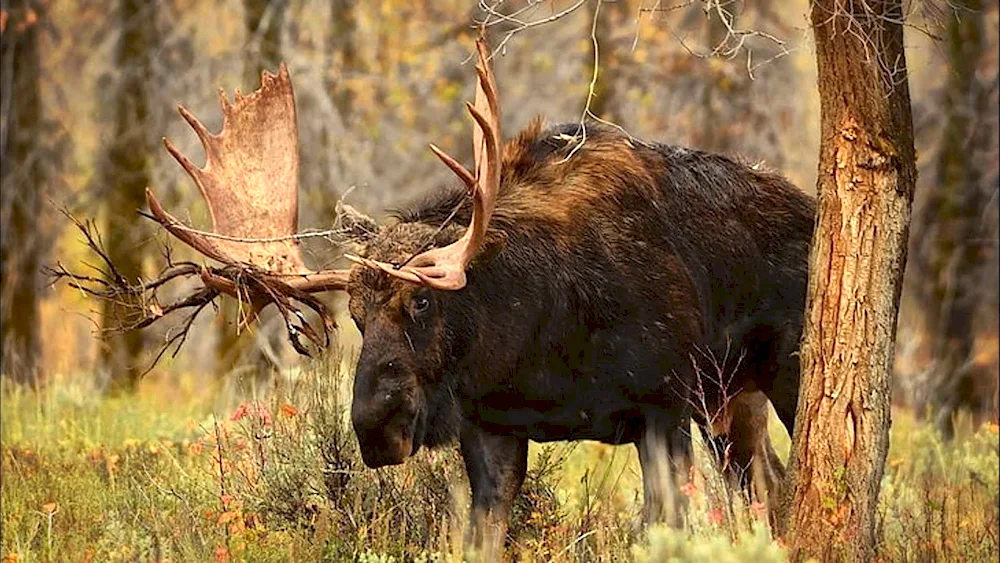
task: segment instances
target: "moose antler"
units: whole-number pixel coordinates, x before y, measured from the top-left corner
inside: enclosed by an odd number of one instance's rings
[[[284,319],[291,343],[300,354],[310,355],[298,338],[302,333],[319,348],[329,344],[329,331],[336,327],[326,307],[311,293],[346,288],[350,270],[311,271],[305,266],[297,237],[298,155],[296,117],[293,92],[287,68],[282,64],[277,76],[263,71],[260,88],[246,96],[237,91],[233,103],[220,89],[223,123],[220,133],[213,134],[189,111],[181,106],[178,110],[200,139],[206,155],[205,166],[198,168],[170,141],[164,138],[165,147],[195,181],[208,206],[212,225],[209,233],[192,229],[165,211],[151,190],[145,190],[151,217],[177,238],[205,256],[221,263],[223,267],[173,261],[167,255],[168,265],[157,279],[133,281],[121,276],[103,249],[92,225],[74,220],[106,267],[99,278],[72,273],[60,265],[49,273],[71,279],[72,285],[97,296],[126,305],[126,318],[119,319],[119,330],[142,329],[175,310],[194,309],[180,332],[171,336],[160,355],[174,342],[178,350],[196,315],[221,294],[229,294],[250,305],[240,322],[253,319],[266,306],[273,303]],[[169,304],[161,304],[156,291],[169,281],[189,277],[199,277],[203,286]],[[307,322],[295,302],[316,311],[322,322],[322,336]]]
[[[443,290],[458,290],[466,286],[466,269],[481,249],[494,208],[500,182],[501,120],[495,79],[489,60],[489,51],[484,38],[480,37],[477,43],[478,63],[476,67],[478,78],[474,104],[466,104],[474,120],[473,139],[476,174],[474,175],[461,164],[432,144],[430,148],[468,187],[474,198],[474,207],[470,225],[459,240],[446,246],[429,250],[414,257],[409,264],[399,268],[388,263],[347,255],[351,260],[370,267],[378,268],[395,277]]]
[[[234,296],[251,304],[251,319],[266,305],[274,303],[285,319],[291,341],[299,352],[308,354],[296,338],[300,331],[316,344],[324,347],[328,342],[328,330],[335,325],[322,304],[309,293],[346,288],[349,270],[310,271],[304,264],[299,241],[294,237],[298,226],[298,143],[294,96],[287,67],[282,64],[277,75],[263,71],[260,89],[246,96],[237,91],[232,104],[220,89],[223,124],[221,132],[213,135],[187,108],[179,107],[179,112],[197,134],[204,148],[206,159],[204,167],[198,168],[168,139],[164,139],[165,147],[195,181],[208,206],[212,223],[211,235],[191,229],[165,211],[150,189],[145,192],[152,217],[176,237],[204,255],[227,265],[222,269],[202,269],[201,278],[207,288]],[[316,311],[323,321],[324,340],[322,344],[291,300],[299,301]],[[292,324],[292,314],[301,321],[301,325]]]

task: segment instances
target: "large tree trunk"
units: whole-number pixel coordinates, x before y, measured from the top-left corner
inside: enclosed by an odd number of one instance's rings
[[[831,561],[871,561],[875,544],[875,512],[887,449],[890,418],[890,383],[897,315],[916,172],[909,92],[903,44],[902,15],[900,0],[873,0],[864,4],[846,0],[813,0],[811,15],[816,43],[821,103],[821,144],[817,186],[819,201],[817,225],[812,245],[805,328],[801,352],[802,376],[786,495],[784,531],[794,561],[814,557]]]
[[[38,38],[38,13],[30,8],[34,3],[19,1],[9,7],[9,19],[0,44],[0,63],[3,67],[4,89],[2,93],[3,121],[2,166],[0,170],[0,222],[3,230],[0,239],[0,265],[2,280],[0,287],[0,374],[22,383],[37,383],[37,360],[39,352],[39,278],[38,274],[42,242],[38,229],[44,179],[39,152],[41,135],[40,72]]]
[[[121,275],[134,284],[142,275],[144,248],[151,235],[147,222],[136,211],[145,207],[145,190],[150,183],[149,163],[153,150],[148,132],[150,92],[155,85],[152,66],[152,55],[158,44],[155,3],[147,0],[122,0],[119,4],[119,38],[117,50],[117,63],[120,76],[115,98],[115,117],[114,132],[107,149],[106,161],[101,168],[102,186],[107,187],[105,206],[106,226],[103,230],[107,254]],[[112,393],[134,390],[141,374],[140,356],[143,348],[143,338],[140,331],[109,331],[105,335],[102,356],[103,363],[110,371]],[[130,305],[109,300],[103,306],[103,327],[109,330],[127,323]]]
[[[987,193],[983,190],[981,173],[974,160],[976,148],[988,142],[989,126],[982,117],[989,111],[984,88],[976,77],[976,68],[984,53],[982,0],[957,0],[955,14],[948,19],[946,42],[949,72],[941,106],[945,121],[936,165],[935,178],[917,222],[923,243],[917,250],[920,268],[914,273],[922,278],[919,292],[925,307],[926,326],[931,334],[931,352],[935,367],[935,375],[929,395],[936,417],[937,426],[948,439],[953,435],[952,414],[963,404],[985,414],[992,406],[992,389],[983,389],[976,372],[980,368],[971,361],[975,332],[974,322],[983,297],[979,283],[989,237],[981,212],[989,203]]]
[[[242,91],[251,93],[260,86],[261,73],[264,69],[276,74],[281,61],[282,31],[288,0],[243,0],[246,41],[244,51]],[[244,366],[250,373],[244,381],[253,385],[262,384],[269,374],[270,364],[254,337],[257,331],[252,329],[245,318],[240,318],[241,307],[238,301],[225,298],[220,305],[220,313],[216,318],[218,331],[216,372],[220,375],[230,374]],[[269,312],[261,317],[260,329],[265,331]],[[268,343],[279,345],[273,337]]]

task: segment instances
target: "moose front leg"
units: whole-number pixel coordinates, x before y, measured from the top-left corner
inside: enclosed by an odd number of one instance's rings
[[[461,434],[460,445],[471,487],[472,498],[469,537],[474,548],[479,551],[484,561],[495,561],[502,557],[511,507],[524,481],[527,469],[528,439],[490,434],[470,424],[466,424]]]
[[[688,418],[655,415],[647,416],[645,429],[636,444],[638,450],[643,480],[644,497],[643,516],[647,524],[662,522],[674,527],[683,526],[686,504],[684,497],[678,493],[680,481],[687,479],[691,462],[691,443]]]

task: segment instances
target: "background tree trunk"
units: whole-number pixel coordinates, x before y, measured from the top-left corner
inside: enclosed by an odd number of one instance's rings
[[[106,226],[102,230],[108,255],[122,276],[134,283],[142,276],[145,247],[152,234],[147,223],[136,211],[145,207],[145,190],[150,184],[150,160],[152,156],[149,128],[151,119],[149,105],[151,88],[155,87],[151,56],[158,46],[155,3],[145,0],[120,0],[119,5],[119,36],[116,62],[120,75],[115,97],[114,130],[107,149],[106,160],[101,167],[102,186],[108,187],[105,205]],[[134,389],[141,374],[140,356],[143,348],[143,337],[140,331],[111,331],[105,333],[102,355],[103,364],[109,369],[112,392],[130,391]],[[111,329],[127,322],[128,310],[126,304],[106,301],[103,310],[103,328]]]
[[[989,195],[981,185],[983,179],[974,157],[976,148],[986,145],[989,125],[981,118],[988,113],[986,91],[976,75],[976,68],[984,53],[982,0],[959,0],[955,5],[956,13],[949,14],[945,42],[949,72],[940,107],[945,120],[934,176],[921,213],[916,219],[922,234],[920,246],[916,249],[921,300],[925,305],[925,326],[929,332],[934,374],[929,395],[939,429],[947,439],[953,435],[953,414],[963,404],[985,414],[992,406],[992,394],[977,384],[978,370],[985,369],[971,362],[975,335],[975,322],[982,295],[978,283],[989,244],[989,232],[980,214],[988,204]]]
[[[276,72],[281,60],[282,31],[288,0],[243,0],[246,37],[246,43],[244,51],[244,86],[247,92],[251,92],[260,86],[260,74],[262,70],[267,69],[272,72]]]
[[[875,512],[888,444],[890,416],[890,384],[897,316],[916,173],[912,121],[901,24],[903,16],[899,0],[877,0],[863,4],[841,0],[813,0],[810,13],[816,42],[821,107],[821,144],[817,186],[819,201],[817,226],[812,245],[805,331],[801,350],[802,374],[786,495],[784,531],[794,561],[816,556],[825,561],[868,561],[873,557],[875,542]]]
[[[363,62],[356,43],[357,16],[355,3],[348,0],[334,0],[330,2],[329,29],[326,39],[327,49],[326,69],[323,83],[325,92],[332,100],[345,130],[350,130],[354,111],[354,93],[351,84],[363,70]],[[321,216],[327,219],[335,217],[336,202],[340,199],[340,187],[335,185],[333,177],[334,168],[343,168],[337,139],[329,125],[322,129],[320,140],[323,151],[318,155],[320,170],[320,185],[314,187],[321,191],[319,206]]]
[[[243,92],[252,92],[260,87],[261,71],[277,72],[281,60],[282,29],[288,0],[244,0],[244,20],[246,37],[243,66]],[[219,376],[227,375],[244,366],[251,372],[246,380],[261,383],[269,373],[269,363],[254,336],[259,333],[263,338],[267,338],[267,314],[262,315],[260,326],[247,325],[246,319],[240,319],[240,303],[231,298],[220,301],[220,313],[216,318],[218,337],[216,352],[217,360],[216,371]]]
[[[326,39],[327,43],[328,59],[326,65],[327,70],[325,85],[346,126],[353,111],[353,92],[346,81],[354,78],[354,74],[363,70],[363,65],[357,45],[357,23],[356,4],[350,0],[331,0],[330,7],[329,32]],[[334,69],[339,69],[338,73],[334,74]],[[339,80],[335,78],[339,74]]]
[[[629,17],[627,3],[623,0],[616,2],[604,2],[599,7],[600,11],[594,32],[598,43],[598,76],[590,109],[592,113],[602,119],[615,123],[621,120],[618,109],[617,95],[615,88],[622,81],[619,75],[625,62],[619,55],[615,33]],[[585,76],[591,77],[593,70],[593,59],[586,57]],[[592,28],[588,25],[587,29],[588,35]]]
[[[0,45],[0,63],[3,67],[4,87],[2,94],[2,106],[5,110],[3,128],[2,166],[0,170],[0,224],[2,228],[0,239],[0,264],[2,279],[0,294],[0,374],[21,383],[36,384],[39,349],[39,272],[42,244],[38,223],[41,213],[42,190],[46,180],[43,171],[43,160],[38,153],[42,132],[41,104],[40,99],[39,15],[32,2],[16,1],[9,8],[9,27],[4,31]]]
[[[706,67],[704,74],[707,79],[702,92],[702,103],[704,107],[704,117],[699,148],[724,154],[733,154],[738,144],[736,137],[732,131],[734,123],[748,119],[753,111],[753,103],[749,96],[750,80],[742,67],[733,72],[732,66],[723,62],[730,36],[728,29],[718,14],[713,11],[704,20],[707,49],[717,53],[698,62]],[[732,7],[731,24],[736,26],[742,6],[736,5]]]

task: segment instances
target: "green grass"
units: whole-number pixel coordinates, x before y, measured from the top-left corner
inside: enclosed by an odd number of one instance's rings
[[[348,385],[339,368],[317,365],[302,373],[285,374],[265,400],[242,402],[220,400],[223,393],[188,380],[147,381],[134,397],[101,400],[88,386],[56,382],[40,393],[8,392],[1,397],[0,482],[2,489],[2,553],[4,561],[302,561],[456,561],[475,556],[464,551],[463,536],[469,489],[457,451],[423,452],[401,467],[371,470],[362,465],[346,416]],[[509,550],[518,561],[782,561],[785,554],[766,529],[761,509],[731,498],[700,455],[696,480],[688,489],[689,526],[684,531],[640,527],[641,481],[634,448],[584,443],[531,446],[531,472],[515,508]],[[998,427],[962,428],[956,441],[946,444],[908,413],[896,412],[880,511],[881,561],[995,561],[998,554]],[[776,429],[779,450],[787,451],[787,435]]]

